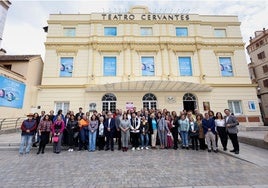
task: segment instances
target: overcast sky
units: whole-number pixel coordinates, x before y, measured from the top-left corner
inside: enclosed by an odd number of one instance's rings
[[[268,11],[268,0],[262,0],[197,0],[150,0],[142,1],[136,0],[126,1],[109,1],[105,0],[87,1],[72,0],[65,1],[61,0],[57,1],[49,0],[37,0],[33,1],[11,0],[12,4],[9,9],[5,25],[3,39],[1,47],[5,49],[9,55],[16,54],[41,54],[44,59],[45,50],[44,43],[46,39],[46,34],[43,30],[42,27],[46,26],[49,14],[56,13],[68,13],[77,14],[75,13],[88,14],[94,12],[127,12],[132,5],[141,5],[148,6],[150,12],[157,13],[166,13],[187,12],[195,14],[212,15],[237,15],[241,24],[241,30],[244,42],[248,45],[249,37],[254,35],[254,31],[264,28],[268,28],[268,23],[267,19]]]

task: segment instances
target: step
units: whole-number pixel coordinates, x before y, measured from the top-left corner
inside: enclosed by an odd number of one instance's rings
[[[242,131],[268,131],[268,126],[238,126],[239,130]]]

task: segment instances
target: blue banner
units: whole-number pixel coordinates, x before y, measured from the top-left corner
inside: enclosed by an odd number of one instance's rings
[[[15,108],[21,108],[23,107],[25,88],[25,84],[16,81],[5,77],[4,76],[0,76],[0,106],[10,107]]]
[[[143,57],[141,58],[142,68],[142,76],[154,76],[155,74],[154,58],[155,57]]]
[[[180,76],[192,76],[192,72],[191,59],[190,57],[179,57],[179,66]]]
[[[73,57],[61,57],[61,64],[60,73],[60,77],[72,77],[73,67]]]
[[[223,76],[233,76],[233,70],[232,66],[231,59],[230,57],[220,57],[219,59],[221,74]]]
[[[104,76],[116,76],[116,57],[104,57],[104,64],[103,68]]]

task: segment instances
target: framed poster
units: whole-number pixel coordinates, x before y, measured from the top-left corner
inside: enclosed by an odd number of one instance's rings
[[[60,63],[61,63],[60,73],[60,77],[72,77],[73,67],[73,57],[61,57]]]
[[[0,106],[10,107],[15,108],[20,108],[20,110],[23,106],[25,90],[25,84],[3,76],[0,76],[0,84],[1,82],[0,91]]]
[[[221,74],[223,76],[233,76],[233,69],[231,59],[230,57],[219,57],[219,59]]]
[[[135,107],[134,106],[133,102],[126,102],[126,110],[131,110]]]
[[[203,107],[204,111],[209,111],[210,109],[210,102],[203,102]]]
[[[155,74],[154,58],[155,57],[141,57],[141,62],[142,76],[154,76]]]

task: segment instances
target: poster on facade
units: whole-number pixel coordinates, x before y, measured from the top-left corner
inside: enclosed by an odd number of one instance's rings
[[[154,76],[155,74],[154,58],[155,57],[141,57],[141,62],[142,76]]]
[[[209,111],[210,109],[210,102],[203,102],[203,107],[204,111]]]
[[[231,59],[230,57],[220,57],[219,59],[221,74],[223,76],[233,76],[233,70],[232,66]]]
[[[180,75],[183,76],[192,76],[192,71],[191,58],[189,57],[179,57],[179,67]]]
[[[133,102],[126,102],[126,110],[131,110],[135,107],[134,106]]]
[[[92,112],[96,110],[96,105],[97,107],[96,103],[90,103],[89,106],[89,112]]]
[[[61,60],[60,77],[72,77],[73,67],[73,58],[71,57],[62,57]]]
[[[0,91],[0,106],[10,107],[15,108],[21,108],[23,107],[25,88],[25,84],[8,78],[3,76],[0,76],[0,84],[1,82]]]
[[[103,64],[104,62],[103,66],[104,64],[103,68],[104,76],[116,76],[116,57],[104,57],[103,61],[104,60]]]

